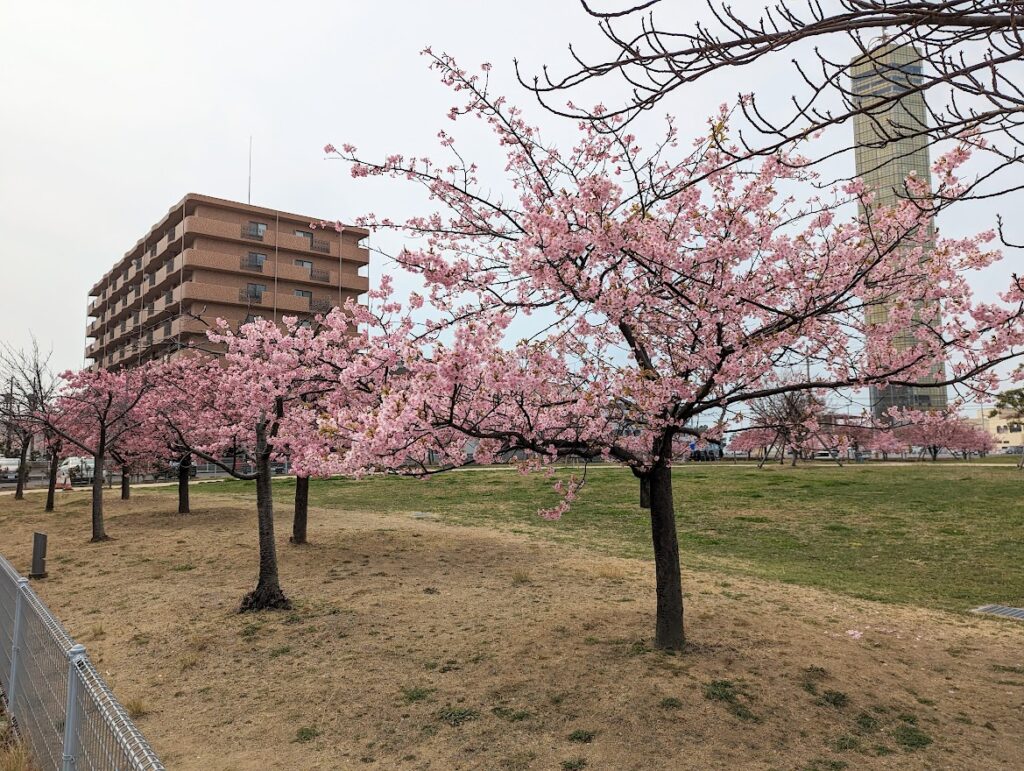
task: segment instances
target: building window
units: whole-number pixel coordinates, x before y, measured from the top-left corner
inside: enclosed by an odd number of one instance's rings
[[[240,268],[244,269],[262,272],[266,259],[266,255],[262,253],[253,252],[249,251],[245,257],[241,258]]]
[[[313,238],[312,232],[296,229],[293,234],[299,237],[305,238],[311,242]]]
[[[307,290],[296,289],[294,292],[295,296],[310,299],[312,299],[312,292]]]
[[[247,315],[242,323],[242,325],[252,323],[258,319],[262,319],[262,316],[251,314]]]
[[[267,225],[264,223],[254,221],[250,221],[246,224],[242,225],[242,236],[245,237],[262,241],[267,229]]]
[[[1021,432],[1022,428],[1020,423],[1011,423],[1008,430],[1012,433],[1017,433]]]
[[[299,259],[295,259],[294,263],[296,266],[304,268],[311,271],[313,268],[313,263],[311,260]]]
[[[249,297],[256,298],[262,298],[263,293],[267,291],[267,286],[263,284],[247,283],[246,293]]]

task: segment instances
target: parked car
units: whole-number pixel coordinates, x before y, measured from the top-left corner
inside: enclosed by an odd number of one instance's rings
[[[718,453],[713,449],[696,449],[691,451],[689,458],[690,461],[699,462],[706,462],[717,461],[719,457]]]
[[[58,479],[61,480],[67,479],[73,485],[79,484],[83,485],[92,483],[94,474],[94,460],[90,457],[79,457],[73,456],[65,459],[58,467]]]
[[[174,460],[158,468],[154,475],[155,479],[178,479],[180,460]],[[190,478],[195,478],[198,473],[197,465],[193,462],[189,467],[189,474]]]
[[[16,481],[20,460],[19,458],[0,458],[0,482],[11,482]]]

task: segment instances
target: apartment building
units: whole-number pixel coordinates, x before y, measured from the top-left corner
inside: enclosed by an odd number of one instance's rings
[[[989,406],[983,406],[978,408],[977,416],[967,418],[970,423],[988,432],[997,451],[1012,448],[1024,448],[1024,418],[1012,411],[994,409]]]
[[[926,103],[918,87],[922,80],[921,56],[914,46],[884,42],[869,52],[854,59],[851,66],[852,89],[862,111],[854,116],[856,173],[875,194],[874,206],[893,206],[905,197],[905,180],[913,171],[921,181],[930,179],[929,139],[924,132],[927,127]],[[947,407],[947,392],[944,385],[900,386],[870,387],[871,412],[875,418],[882,419],[893,406],[923,410],[941,410]],[[888,315],[888,305],[877,305],[867,309],[868,324],[883,323]],[[898,351],[914,345],[913,331],[908,329],[892,341]],[[944,363],[938,362],[925,382],[940,382],[946,379]],[[917,319],[929,320],[939,313],[938,307],[917,308]]]
[[[257,317],[279,320],[286,315],[309,319],[368,291],[368,251],[362,243],[369,231],[356,227],[314,229],[310,225],[320,219],[191,193],[183,198],[94,285],[89,293],[86,355],[94,367],[113,368],[137,364],[200,344],[209,347],[205,331],[220,317],[236,327]]]

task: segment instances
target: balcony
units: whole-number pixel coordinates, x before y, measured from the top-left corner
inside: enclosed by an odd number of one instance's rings
[[[182,263],[180,254],[164,263],[158,270],[154,270],[147,278],[145,289],[143,296],[150,300],[157,294],[152,290],[164,291],[167,287],[163,286],[170,278],[176,274]]]
[[[239,269],[263,273],[264,269],[264,261],[254,259],[248,256],[240,257]]]
[[[243,302],[249,304],[263,304],[263,293],[259,292],[252,292],[246,288],[244,288],[239,290],[238,298],[240,302]]]
[[[319,239],[312,237],[309,245],[311,250],[325,254],[330,254],[330,241]]]
[[[164,292],[153,300],[146,306],[148,310],[145,316],[147,322],[152,323],[159,319],[175,305],[180,300],[183,293],[180,287],[173,289],[169,289]]]
[[[330,283],[330,273],[326,270],[315,268],[310,268],[309,273],[310,280],[326,283]]]
[[[335,306],[335,302],[330,298],[311,298],[309,303],[310,311],[316,313],[329,313]]]
[[[254,227],[247,223],[243,223],[240,229],[241,237],[245,239],[260,241],[264,241],[264,233],[259,230],[259,228]]]
[[[352,245],[349,243],[342,242],[341,258],[343,262],[353,262],[361,265],[365,265],[369,263],[369,249]]]

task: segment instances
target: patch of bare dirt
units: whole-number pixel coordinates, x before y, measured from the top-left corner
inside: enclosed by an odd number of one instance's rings
[[[140,726],[171,769],[808,769],[1021,768],[1024,715],[1024,629],[1019,624],[860,601],[782,584],[687,571],[689,651],[676,657],[650,650],[654,601],[651,565],[503,533],[399,516],[311,508],[309,547],[287,544],[289,512],[278,512],[278,537],[283,587],[297,607],[294,611],[238,615],[237,602],[256,580],[256,514],[233,499],[198,492],[194,515],[174,515],[175,498],[151,493],[109,503],[109,544],[89,544],[84,496],[64,500],[55,516],[40,513],[41,501],[10,502],[0,514],[0,550],[24,572],[34,529],[50,534],[50,577],[36,588],[89,651],[123,703],[131,701]]]

